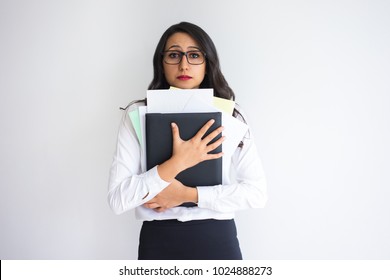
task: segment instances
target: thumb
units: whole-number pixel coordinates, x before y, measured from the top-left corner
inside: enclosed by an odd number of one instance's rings
[[[180,135],[179,128],[176,123],[171,122],[173,123],[171,123],[172,133],[173,140],[174,142],[180,140],[181,140]]]

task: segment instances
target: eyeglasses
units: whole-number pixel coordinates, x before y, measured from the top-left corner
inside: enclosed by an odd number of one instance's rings
[[[162,52],[163,59],[166,64],[175,65],[179,64],[182,60],[183,56],[185,56],[187,60],[188,63],[192,65],[199,65],[204,63],[206,54],[200,51],[191,51],[185,52],[174,50],[170,51],[166,51]]]

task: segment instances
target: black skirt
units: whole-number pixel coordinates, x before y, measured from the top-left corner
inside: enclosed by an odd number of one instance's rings
[[[143,222],[140,237],[138,260],[241,260],[242,257],[237,236],[236,226],[234,220],[219,220],[209,219],[207,220],[197,220],[185,222],[181,222],[176,220],[148,221]]]

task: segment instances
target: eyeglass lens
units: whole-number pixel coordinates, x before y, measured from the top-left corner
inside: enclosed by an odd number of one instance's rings
[[[167,51],[163,53],[164,57],[164,61],[168,64],[179,64],[184,56],[186,56],[188,63],[191,64],[198,65],[203,63],[204,61],[204,54],[200,51],[190,51],[186,52],[174,51]]]

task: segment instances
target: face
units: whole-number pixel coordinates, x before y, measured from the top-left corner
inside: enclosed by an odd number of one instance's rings
[[[206,62],[199,65],[195,65],[189,64],[185,56],[183,56],[180,63],[175,65],[168,64],[163,61],[163,65],[164,73],[166,79],[169,85],[175,87],[183,89],[190,89],[199,88],[199,87],[205,76],[206,70]],[[200,47],[194,39],[186,33],[179,32],[172,35],[168,38],[164,51],[179,51],[183,52],[194,51],[199,51]]]

